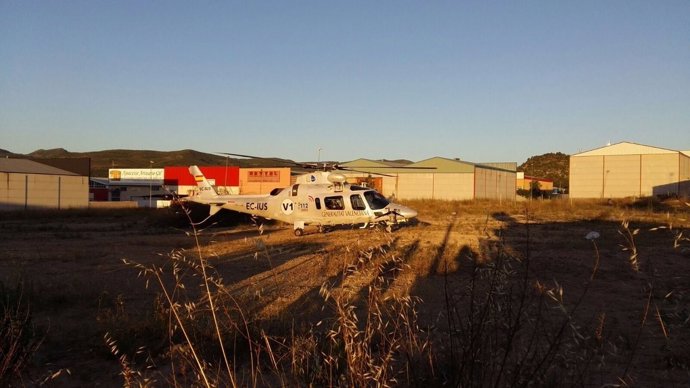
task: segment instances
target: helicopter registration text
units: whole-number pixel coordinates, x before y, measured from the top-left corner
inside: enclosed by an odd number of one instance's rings
[[[254,202],[246,202],[245,206],[247,210],[268,210],[268,204],[265,202],[256,203]]]

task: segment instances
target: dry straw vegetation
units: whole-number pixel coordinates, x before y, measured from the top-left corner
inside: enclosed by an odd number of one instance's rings
[[[0,385],[77,385],[97,382],[103,386],[347,386],[433,386],[482,387],[533,386],[685,386],[690,378],[690,238],[690,206],[681,200],[454,202],[416,201],[406,203],[420,211],[420,222],[389,233],[384,230],[347,228],[295,238],[287,227],[259,222],[226,228],[190,226],[185,211],[179,217],[167,212],[4,214],[0,225],[7,242],[1,274],[4,318],[0,354]]]

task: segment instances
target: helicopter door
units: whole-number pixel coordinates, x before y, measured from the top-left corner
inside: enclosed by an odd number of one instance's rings
[[[366,206],[364,201],[360,195],[359,194],[355,194],[350,196],[350,200],[352,209],[355,210],[366,210]]]
[[[292,190],[291,195],[294,197],[298,195],[298,192],[299,184],[296,184],[292,186]]]

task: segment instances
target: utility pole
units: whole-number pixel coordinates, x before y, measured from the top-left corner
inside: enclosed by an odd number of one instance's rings
[[[149,174],[149,208],[153,207],[152,206],[152,178],[153,180],[152,171],[152,166],[154,162],[152,161],[150,161]]]

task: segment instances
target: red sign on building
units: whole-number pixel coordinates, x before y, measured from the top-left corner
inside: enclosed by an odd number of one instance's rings
[[[247,182],[280,182],[280,170],[251,170],[247,172]]]
[[[230,167],[220,166],[205,166],[203,167],[199,167],[201,171],[209,181],[214,181],[216,186],[239,186],[239,167],[229,166]],[[196,186],[196,181],[189,171],[189,167],[165,167],[164,176],[164,184],[170,186]]]

